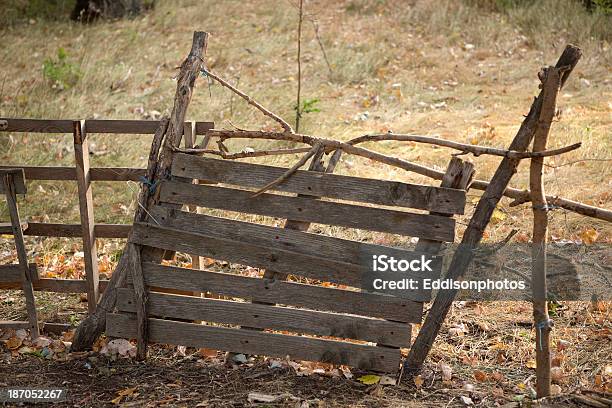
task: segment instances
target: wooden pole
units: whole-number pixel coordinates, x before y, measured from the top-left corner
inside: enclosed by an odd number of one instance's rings
[[[170,171],[174,149],[179,146],[183,133],[183,125],[195,83],[203,64],[208,41],[208,32],[194,32],[192,46],[190,53],[182,64],[177,81],[177,88],[174,101],[174,106],[169,120],[162,120],[154,138],[149,157],[149,163],[147,171],[146,184],[143,184],[138,200],[139,205],[134,216],[134,222],[144,221],[148,216],[148,209],[156,203],[159,190],[157,186],[161,181],[167,179]],[[105,329],[106,321],[106,313],[112,312],[116,304],[117,288],[125,285],[131,259],[130,251],[125,251],[115,269],[110,281],[99,302],[96,312],[88,317],[78,326],[74,336],[71,351],[81,351],[89,349]],[[142,257],[148,254],[143,251]]]
[[[519,163],[519,159],[504,158],[479,201],[467,228],[450,264],[446,278],[457,280],[463,275],[469,266],[474,256],[474,251],[478,246],[491,217]],[[405,363],[405,369],[409,374],[420,370],[448,313],[457,294],[458,290],[445,290],[439,292],[411,349]],[[508,150],[526,151],[536,131],[543,102],[543,96],[541,92],[533,103],[529,112]],[[557,62],[556,68],[567,67],[560,78],[562,86],[582,55],[581,50],[575,46],[568,45]]]
[[[533,213],[532,266],[532,286],[534,322],[536,329],[536,390],[538,398],[550,396],[551,388],[551,362],[549,338],[552,325],[547,308],[546,249],[548,220],[547,215],[547,206],[542,175],[544,158],[532,158],[530,168],[530,188]],[[551,125],[556,109],[556,99],[560,84],[562,70],[554,67],[549,67],[542,72],[543,88],[542,92],[543,98],[542,108],[534,138],[533,151],[536,152],[545,150]]]
[[[87,284],[87,289],[88,310],[90,315],[95,312],[99,294],[99,275],[95,233],[94,226],[95,222],[94,217],[94,206],[93,201],[90,171],[89,150],[85,121],[73,121],[73,129],[75,160],[82,234],[84,259]]]
[[[25,296],[29,327],[33,339],[39,337],[39,331],[37,313],[33,289],[31,273],[27,258],[27,254],[17,205],[15,181],[13,174],[7,171],[2,173],[2,183],[7,202],[7,206],[9,211],[14,239],[21,273],[21,286]],[[19,170],[22,180],[24,179],[23,170]]]

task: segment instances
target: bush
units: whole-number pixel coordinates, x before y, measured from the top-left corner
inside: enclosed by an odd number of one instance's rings
[[[57,59],[47,58],[43,64],[43,75],[51,84],[52,88],[62,90],[73,87],[78,81],[81,76],[81,72],[78,66],[68,61],[68,57],[64,48],[60,47],[57,52]]]

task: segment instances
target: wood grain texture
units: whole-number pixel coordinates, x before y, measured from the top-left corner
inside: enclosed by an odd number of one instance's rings
[[[14,194],[26,194],[27,190],[25,182],[25,178],[23,170],[19,168],[9,167],[11,168],[0,169],[0,180],[6,175],[10,176],[12,180],[14,187]],[[0,194],[7,194],[6,188],[3,183],[0,183]]]
[[[32,282],[34,291],[62,293],[87,293],[87,283],[85,280],[77,279],[61,279],[41,278]],[[0,282],[0,290],[9,290],[21,288],[21,283],[13,282]],[[102,293],[105,290],[108,284],[108,280],[100,280],[99,284],[99,288]]]
[[[245,326],[255,328],[288,331],[296,333],[354,339],[405,347],[410,345],[411,328],[410,324],[391,322],[380,319],[307,310],[293,308],[187,296],[150,292],[147,305],[148,316],[202,321]],[[137,304],[134,293],[130,288],[119,289],[117,306],[119,311],[137,313]]]
[[[76,175],[76,170],[74,167],[60,166],[0,166],[0,169],[12,168],[17,167],[24,170],[26,180],[69,180],[67,181],[77,180]],[[115,167],[93,168],[90,168],[90,175],[91,181],[139,181],[141,176],[145,175],[147,169],[122,167]]]
[[[465,193],[458,190],[390,181],[338,175],[327,173],[299,170],[288,179],[272,189],[274,190],[376,204],[407,207],[434,211],[445,213],[463,214],[465,205]],[[246,187],[259,188],[279,178],[288,169],[278,167],[201,157],[185,154],[177,154],[173,163],[172,174],[176,176],[208,180]]]
[[[90,133],[131,134],[154,134],[161,122],[157,120],[86,120],[85,123]],[[22,119],[12,118],[0,118],[0,121],[6,121],[6,126],[0,129],[0,131],[15,132],[50,133],[72,133],[73,129],[73,120]],[[203,134],[208,130],[214,128],[214,122],[196,122],[196,126],[197,134]]]
[[[99,295],[99,275],[94,222],[94,210],[93,195],[91,185],[90,165],[89,156],[89,144],[84,121],[74,121],[74,132],[73,136],[74,140],[75,165],[77,180],[80,215],[85,269],[88,286],[88,310],[90,314],[95,311]]]
[[[27,251],[21,227],[22,227],[16,200],[16,187],[14,181],[15,175],[9,171],[2,174],[0,179],[6,199],[7,206],[11,222],[13,236],[19,264],[21,286],[26,302],[26,308],[28,316],[29,326],[31,337],[35,340],[39,335],[38,318],[33,290],[32,284],[33,276],[31,275],[27,256]]]
[[[31,236],[66,237],[80,237],[82,234],[82,229],[80,224],[39,223],[31,222],[29,223],[21,223],[24,227],[24,235]],[[132,225],[126,224],[95,224],[94,229],[96,237],[101,238],[127,238],[131,230]],[[10,224],[2,223],[0,226],[0,234],[12,234],[12,230]]]
[[[367,266],[347,263],[299,253],[241,242],[192,234],[180,230],[140,223],[135,223],[130,241],[138,244],[162,249],[193,254],[259,268],[271,269],[315,279],[342,284],[358,288],[366,284],[364,274],[369,272]],[[431,291],[422,289],[405,292],[405,297],[412,300],[427,301],[430,297]],[[408,276],[416,278],[427,276],[426,273],[416,272]]]
[[[403,322],[414,323],[421,323],[423,308],[423,303],[396,297],[342,289],[294,283],[285,281],[255,278],[209,271],[204,271],[168,266],[145,262],[142,266],[146,285],[163,288],[178,289],[197,292],[209,292],[221,295],[263,302],[295,306],[316,310],[329,311],[381,318]]]
[[[184,345],[190,347],[203,347],[251,354],[281,357],[289,356],[293,359],[315,361],[352,366],[367,370],[385,372],[394,372],[398,370],[400,359],[400,350],[337,341],[285,335],[248,330],[208,326],[167,320],[149,318],[149,340],[153,342]],[[113,337],[132,338],[136,336],[136,320],[134,315],[116,314],[107,314],[106,334]]]
[[[161,188],[160,201],[181,204],[191,204],[205,207],[270,216],[287,219],[391,233],[452,242],[454,238],[455,221],[451,218],[421,214],[326,201],[313,200],[309,198],[283,196],[265,193],[253,199],[251,191],[240,190],[206,185],[195,185],[177,182],[163,182]]]
[[[17,264],[12,264],[8,265],[0,265],[0,283],[14,283],[18,286],[22,285],[21,284],[22,276],[22,269],[21,265]],[[34,263],[28,263],[29,273],[33,281],[37,280],[39,278],[38,274],[37,265]]]
[[[408,250],[326,236],[315,233],[310,233],[295,229],[281,228],[200,214],[196,214],[155,205],[150,211],[151,216],[162,226],[168,227],[206,236],[250,243],[256,245],[264,245],[270,248],[280,249],[329,259],[352,264],[363,265],[367,264],[373,255],[387,254],[398,259],[415,259],[425,252],[416,252]]]

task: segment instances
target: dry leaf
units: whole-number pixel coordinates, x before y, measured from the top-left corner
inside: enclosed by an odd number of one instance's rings
[[[217,350],[205,348],[201,348],[198,350],[198,354],[202,357],[207,358],[213,358],[217,356],[218,355]]]
[[[558,351],[562,351],[566,349],[569,345],[570,344],[568,341],[564,340],[558,340],[557,345],[557,349]]]
[[[442,380],[442,381],[446,382],[451,380],[452,376],[452,368],[448,365],[441,361],[437,364],[441,372]]]
[[[551,393],[552,396],[559,395],[562,393],[562,390],[560,386],[556,384],[552,384],[550,389]]]
[[[491,374],[490,378],[497,382],[501,382],[504,378],[503,374],[499,372],[496,371]]]
[[[413,380],[415,385],[417,389],[420,389],[424,383],[424,381],[421,375],[416,375]]]
[[[595,243],[599,235],[599,233],[593,228],[587,228],[578,234],[578,235],[580,239],[581,239],[583,243],[589,245]]]
[[[380,379],[379,384],[382,385],[396,385],[397,383],[396,379],[392,377],[387,375],[383,375]]]
[[[116,405],[119,405],[124,396],[125,397],[133,395],[135,390],[138,388],[136,387],[131,387],[133,388],[128,388],[121,390],[117,392],[117,397],[112,400],[111,402]]]
[[[551,376],[551,380],[554,382],[558,382],[562,381],[564,377],[564,373],[562,368],[558,367],[552,367],[550,371]]]
[[[16,336],[15,336],[8,339],[5,344],[8,349],[13,350],[14,350],[18,348],[22,345],[23,341],[24,340]]]
[[[463,404],[467,406],[470,406],[474,404],[471,398],[466,396],[461,396],[460,398]]]
[[[381,379],[381,377],[376,375],[369,374],[358,378],[358,381],[364,384],[368,385],[377,384]]]
[[[527,360],[526,367],[531,369],[535,369],[537,364],[536,365],[536,361],[533,359]]]
[[[473,374],[474,378],[479,382],[485,382],[488,378],[487,374],[483,371],[479,370],[475,370]]]

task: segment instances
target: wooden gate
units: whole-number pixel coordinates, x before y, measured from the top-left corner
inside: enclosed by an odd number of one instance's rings
[[[252,190],[272,182],[286,172],[285,168],[199,157],[186,154],[174,154],[171,178],[159,186],[159,204],[150,209],[147,222],[134,224],[130,242],[142,246],[197,255],[275,272],[259,278],[218,271],[199,270],[169,266],[147,260],[144,251],[141,266],[146,287],[147,333],[149,341],[246,353],[343,364],[374,371],[395,372],[400,366],[400,347],[410,347],[411,323],[421,323],[424,302],[430,300],[431,292],[420,289],[401,297],[362,291],[363,277],[368,268],[362,259],[383,253],[406,259],[439,252],[441,242],[453,242],[456,224],[451,215],[464,213],[466,191],[456,188],[434,187],[300,170],[270,191],[255,197]],[[417,252],[256,223],[236,220],[236,215],[244,213],[267,217],[412,236],[420,239]],[[107,315],[107,335],[134,339],[137,335],[137,300],[133,285],[119,290],[116,312]],[[459,160],[453,158],[443,185],[466,188],[467,180],[456,180]],[[157,288],[217,294],[219,299],[162,293]],[[183,206],[198,206],[213,210],[206,215],[182,211]],[[192,180],[206,180],[207,184],[194,184]],[[406,208],[426,211],[408,212]]]

